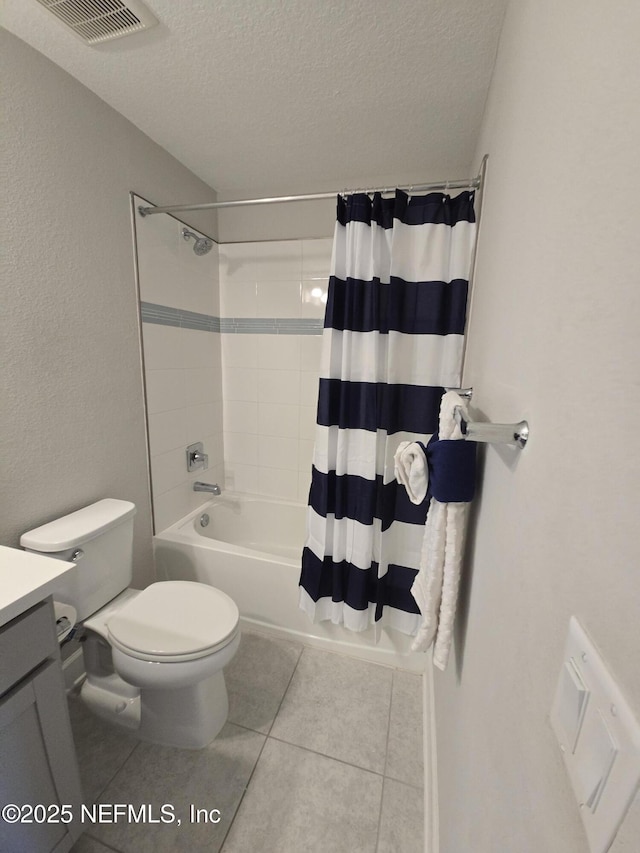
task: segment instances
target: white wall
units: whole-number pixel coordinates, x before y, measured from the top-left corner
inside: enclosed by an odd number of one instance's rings
[[[268,331],[272,320],[299,321],[300,330],[306,321],[316,321],[316,331],[321,331],[328,282],[332,239],[243,243],[220,246],[221,315],[225,319],[244,319],[245,333],[223,333],[222,338],[224,412],[224,442],[226,487],[239,491],[265,494],[306,502],[310,483],[320,358],[321,334],[273,334]]]
[[[136,219],[136,238],[141,301],[177,310],[164,312],[164,320],[176,325],[167,325],[151,321],[152,312],[143,312],[142,341],[143,345],[154,517],[156,532],[162,530],[200,504],[206,496],[193,490],[195,480],[223,484],[222,388],[220,332],[193,328],[194,323],[219,316],[218,247],[216,242],[208,254],[199,256],[193,252],[194,240],[185,241],[181,233],[184,224],[165,213]],[[208,469],[188,473],[186,461],[186,446],[202,441],[208,458]]]
[[[296,202],[219,209],[218,214],[219,239],[222,244],[240,241],[261,241],[299,239],[314,239],[332,237],[336,215],[336,199],[324,199],[312,201]]]
[[[152,579],[151,522],[129,199],[131,189],[158,204],[189,198],[201,202],[216,200],[214,192],[119,114],[51,62],[13,36],[2,31],[3,155],[4,246],[7,263],[3,278],[3,319],[0,367],[3,388],[0,421],[2,484],[0,491],[0,543],[17,547],[21,532],[105,496],[129,499],[137,504],[134,583],[143,584]],[[215,234],[216,216],[204,214],[188,218],[194,225]]]
[[[436,675],[442,853],[583,853],[588,847],[548,718],[570,614],[576,614],[600,650],[640,718],[639,565],[640,398],[638,391],[640,304],[640,245],[637,222],[640,193],[640,6],[635,2],[598,3],[593,0],[521,0],[510,3],[477,155],[490,154],[465,381],[475,387],[475,401],[482,415],[499,422],[529,418],[532,439],[523,453],[487,448],[468,571],[463,587],[455,656],[444,676]],[[612,850],[635,851],[640,833],[639,801]]]

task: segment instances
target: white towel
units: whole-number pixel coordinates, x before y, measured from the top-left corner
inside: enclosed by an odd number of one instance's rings
[[[394,471],[396,480],[404,486],[412,503],[419,504],[425,499],[428,487],[429,477],[426,457],[422,448],[417,442],[401,441],[394,456]]]
[[[410,591],[420,608],[423,620],[412,645],[412,651],[425,651],[434,643],[433,664],[443,671],[446,667],[450,651],[460,576],[469,503],[441,503],[432,498],[430,504],[426,523],[421,555],[420,568]],[[463,436],[454,418],[454,408],[460,405],[464,418],[468,419],[465,404],[457,392],[449,391],[442,397],[439,425],[439,439],[461,440]]]

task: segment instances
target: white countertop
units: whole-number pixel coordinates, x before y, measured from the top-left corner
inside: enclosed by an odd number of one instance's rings
[[[28,552],[15,548],[0,546],[0,627],[44,599],[54,591],[61,577],[69,571],[77,569],[75,564],[43,555]]]

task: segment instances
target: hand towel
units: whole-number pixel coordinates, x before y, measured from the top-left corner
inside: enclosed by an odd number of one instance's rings
[[[401,441],[394,456],[394,471],[396,480],[405,487],[408,496],[412,503],[419,504],[423,502],[427,493],[429,481],[429,472],[424,447],[417,442]]]
[[[410,590],[420,609],[423,619],[412,646],[412,651],[425,651],[433,644],[433,662],[441,671],[445,669],[449,658],[458,592],[468,512],[468,502],[454,501],[441,502],[434,496],[431,500],[427,517],[421,555],[420,569]],[[463,441],[463,436],[454,416],[455,406],[461,406],[463,417],[468,417],[464,401],[455,391],[445,392],[442,398],[439,423],[439,441]],[[462,487],[462,498],[468,498],[473,495],[473,488],[469,489],[468,482],[473,483],[474,456],[468,456],[462,464],[466,475],[461,477],[467,484]],[[449,484],[452,489],[455,495],[455,484]]]

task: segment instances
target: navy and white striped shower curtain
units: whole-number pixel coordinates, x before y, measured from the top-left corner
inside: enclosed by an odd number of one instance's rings
[[[418,630],[419,612],[409,589],[418,570],[428,501],[415,507],[394,478],[394,453],[402,440],[427,442],[438,427],[439,406],[444,386],[459,387],[469,271],[475,236],[473,192],[464,192],[453,198],[438,192],[411,198],[399,189],[391,199],[361,194],[339,199],[322,348],[315,450],[300,585],[300,605],[315,621],[328,620],[359,632],[375,622],[412,635]]]

